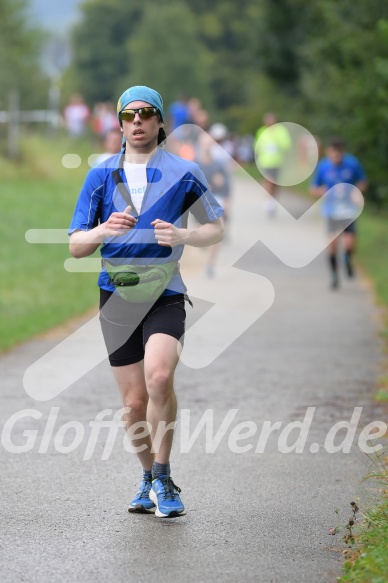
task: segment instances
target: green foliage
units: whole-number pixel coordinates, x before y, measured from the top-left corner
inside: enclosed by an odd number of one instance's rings
[[[344,564],[344,570],[345,574],[338,581],[341,583],[386,583],[388,576],[388,500],[385,492],[384,500],[378,505],[366,513],[362,529],[355,535],[356,551],[349,553],[349,557]],[[375,478],[386,486],[388,477],[386,463]]]
[[[387,112],[388,98],[388,6],[378,0],[365,3],[361,1],[345,0],[338,2],[334,0],[321,0],[316,7],[320,33],[311,37],[303,49],[303,66],[301,72],[301,91],[310,111],[308,118],[309,128],[324,138],[330,135],[343,135],[348,141],[349,149],[361,158],[366,168],[370,181],[370,186],[367,195],[376,202],[381,203],[388,200],[388,194],[386,162],[388,154],[388,116]]]
[[[209,89],[209,58],[199,38],[194,16],[186,6],[179,2],[170,2],[161,9],[159,4],[152,2],[145,3],[135,0],[130,3],[122,0],[114,0],[107,6],[104,0],[90,0],[82,5],[83,19],[73,34],[74,60],[73,64],[75,85],[91,104],[97,101],[108,100],[116,101],[121,92],[132,84],[147,84],[160,90],[166,102],[173,101],[182,90],[199,96],[209,105],[211,104]]]
[[[388,389],[381,389],[376,393],[375,397],[376,401],[381,402],[388,403]]]
[[[258,58],[262,63],[263,70],[282,92],[286,93],[288,97],[297,97],[300,92],[299,84],[302,59],[301,48],[305,46],[314,28],[314,8],[311,4],[302,0],[263,0],[263,6],[262,17],[258,24]]]
[[[153,3],[149,2],[144,5],[143,16],[135,31],[126,44],[123,61],[125,74],[120,76],[120,92],[132,85],[148,85],[158,90],[162,95],[165,102],[170,104],[181,92],[198,97],[207,107],[211,106],[209,87],[210,72],[209,67],[209,56],[199,38],[196,20],[190,9],[180,2],[172,2],[166,5],[163,10],[157,11]]]
[[[179,92],[185,91],[201,98],[207,104],[214,103],[217,111],[242,103],[246,103],[250,90],[249,86],[258,69],[257,54],[252,48],[258,44],[256,26],[260,12],[260,4],[251,0],[216,0],[211,3],[192,0],[181,2],[171,0],[162,5],[154,0],[143,2],[136,0],[129,3],[125,0],[112,0],[108,6],[104,0],[86,0],[81,7],[83,17],[73,34],[74,74],[74,89],[81,91],[90,103],[110,99],[116,100],[118,92],[129,85],[129,79],[151,79],[151,85],[166,87],[166,102],[176,98]]]
[[[215,0],[211,2],[192,0],[185,0],[195,14],[203,44],[211,54],[211,66],[212,76],[210,88],[214,97],[217,112],[242,104],[249,103],[250,87],[260,75],[262,67],[257,49],[258,45],[258,30],[262,9],[262,1],[244,0]]]
[[[8,107],[8,98],[10,90],[19,90],[21,97],[21,106],[31,108],[42,104],[43,95],[47,102],[47,93],[48,83],[39,67],[39,52],[45,36],[42,32],[29,26],[26,10],[27,0],[0,0],[0,109]]]
[[[100,101],[112,100],[116,101],[118,97],[117,92],[118,81],[131,65],[131,61],[126,53],[125,47],[127,42],[137,29],[143,12],[141,0],[133,0],[129,2],[121,0],[111,0],[108,5],[105,0],[86,0],[81,7],[82,11],[82,19],[79,25],[74,29],[73,38],[73,72],[72,77],[74,84],[73,89],[79,90],[90,104]]]
[[[366,208],[361,215],[359,222],[359,240],[357,254],[359,260],[364,268],[372,278],[374,282],[378,301],[384,305],[388,305],[388,264],[387,260],[388,254],[388,246],[387,227],[388,217],[386,213],[375,214]]]

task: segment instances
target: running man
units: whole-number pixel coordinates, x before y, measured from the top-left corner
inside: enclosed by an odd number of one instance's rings
[[[122,135],[120,129],[110,129],[106,134],[104,140],[104,145],[105,151],[94,158],[93,165],[96,166],[100,164],[120,151],[122,146]]]
[[[197,154],[196,161],[203,172],[211,190],[214,196],[224,210],[224,214],[223,218],[226,231],[230,216],[230,202],[231,180],[229,169],[227,165],[230,165],[230,158],[226,153],[224,157],[222,155],[223,149],[215,144],[211,134],[201,133],[198,138],[197,147]],[[209,248],[206,267],[206,275],[212,278],[215,274],[215,266],[216,260],[221,244],[213,245]]]
[[[143,470],[143,478],[138,492],[129,505],[129,512],[155,512],[156,517],[175,517],[184,514],[185,508],[170,474],[170,458],[177,408],[173,379],[183,342],[185,323],[185,289],[179,270],[179,261],[185,245],[204,247],[220,242],[223,235],[222,208],[209,191],[203,174],[197,165],[165,151],[159,146],[165,141],[163,102],[158,92],[145,86],[135,86],[126,90],[119,99],[117,110],[123,138],[122,151],[89,171],[79,197],[70,228],[70,253],[77,258],[90,256],[99,246],[103,264],[98,281],[100,289],[100,322],[110,362],[126,412],[123,419]],[[186,228],[189,209],[200,224],[193,228]],[[162,288],[155,300],[153,286],[161,283]],[[137,431],[140,426],[148,426],[151,431]]]
[[[284,162],[285,153],[292,147],[291,138],[288,131],[285,126],[279,123],[275,114],[271,113],[265,113],[263,120],[263,125],[258,130],[255,137],[254,146],[256,165],[264,177],[264,187],[268,196],[265,202],[264,208],[268,216],[274,216],[276,208],[275,198],[277,194],[277,181]]]
[[[323,204],[323,213],[327,220],[328,233],[331,237],[334,233],[343,234],[345,255],[344,259],[347,276],[352,278],[354,274],[352,258],[356,245],[356,218],[358,214],[358,208],[361,203],[359,193],[354,187],[363,193],[367,186],[367,179],[363,168],[357,158],[345,152],[345,142],[340,138],[332,138],[328,144],[326,151],[326,157],[318,163],[311,185],[310,191],[313,196],[319,197],[330,191]],[[332,290],[339,287],[337,251],[339,236],[330,241],[328,248]]]

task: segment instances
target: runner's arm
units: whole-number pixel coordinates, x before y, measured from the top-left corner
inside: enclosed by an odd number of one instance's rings
[[[136,222],[136,218],[130,215],[131,206],[128,206],[124,212],[116,212],[112,213],[106,222],[100,224],[89,231],[77,230],[70,235],[69,252],[76,258],[82,258],[92,255],[103,242],[106,237],[113,237],[123,235],[135,226]]]
[[[319,197],[323,196],[326,192],[327,190],[325,186],[311,186],[310,189],[310,194],[315,197]]]
[[[366,179],[364,179],[359,181],[354,185],[363,193],[366,189],[368,184]]]
[[[224,229],[224,224],[222,218],[219,218],[214,221],[203,224],[193,228],[179,228],[170,223],[157,219],[151,223],[155,230],[155,237],[160,245],[174,247],[178,245],[187,245],[195,247],[205,247],[216,244],[223,239]]]
[[[357,182],[351,194],[351,199],[353,203],[360,207],[362,207],[364,203],[362,193],[366,190],[367,186],[367,181],[368,180],[364,179]]]

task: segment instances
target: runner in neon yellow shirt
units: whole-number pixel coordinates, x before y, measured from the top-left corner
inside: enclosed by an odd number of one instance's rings
[[[263,126],[258,130],[256,134],[254,147],[256,163],[264,178],[264,187],[269,196],[265,204],[265,208],[269,215],[273,215],[276,207],[273,199],[276,195],[277,181],[278,176],[284,161],[284,157],[287,151],[291,146],[291,139],[286,127],[278,123],[276,115],[272,113],[266,113],[263,119]]]

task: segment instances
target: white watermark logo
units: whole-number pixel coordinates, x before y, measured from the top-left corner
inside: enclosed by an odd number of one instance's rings
[[[384,445],[375,441],[385,436],[388,430],[387,424],[380,421],[374,421],[359,429],[362,407],[355,407],[349,420],[342,420],[334,424],[326,433],[323,443],[307,443],[317,407],[307,407],[303,420],[287,422],[265,420],[260,425],[251,420],[236,422],[239,409],[230,409],[222,420],[215,421],[215,412],[211,409],[206,410],[198,420],[193,421],[190,409],[181,409],[179,422],[167,424],[163,422],[159,423],[153,441],[152,452],[157,454],[164,435],[177,426],[175,437],[175,445],[181,454],[188,454],[195,445],[208,454],[214,454],[218,448],[226,446],[232,454],[264,454],[267,448],[271,447],[284,454],[309,452],[314,454],[320,451],[330,454],[343,453],[348,454],[355,445],[364,453],[371,454],[381,450]],[[69,454],[79,449],[83,449],[83,460],[90,460],[98,452],[102,461],[109,460],[115,446],[120,446],[128,453],[139,453],[147,447],[144,443],[137,446],[135,442],[151,435],[151,424],[146,421],[136,423],[126,432],[123,417],[130,412],[130,408],[123,408],[116,411],[109,409],[102,410],[86,426],[78,421],[69,421],[61,425],[58,424],[59,407],[51,407],[44,429],[40,431],[36,428],[25,428],[25,424],[41,420],[44,414],[36,409],[25,409],[17,412],[8,418],[3,427],[1,435],[1,445],[8,453],[21,454],[33,451],[44,455],[51,449],[61,454]]]

